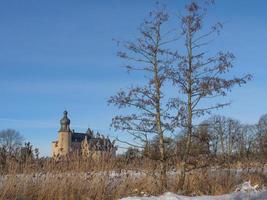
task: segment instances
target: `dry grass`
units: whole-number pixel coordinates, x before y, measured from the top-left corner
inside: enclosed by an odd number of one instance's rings
[[[157,162],[145,159],[128,160],[124,158],[111,159],[103,158],[98,160],[83,160],[77,159],[59,162],[56,162],[50,159],[42,160],[28,161],[24,163],[20,163],[13,161],[9,161],[6,166],[2,168],[0,180],[0,199],[6,200],[9,199],[27,200],[34,199],[38,200],[65,199],[78,199],[85,200],[89,199],[100,200],[118,199],[122,197],[129,196],[159,195],[160,187],[158,175],[159,175]],[[234,170],[220,170],[212,171],[208,167],[203,169],[193,170],[186,174],[185,186],[183,191],[178,187],[179,177],[179,172],[172,171],[168,176],[168,191],[182,193],[188,195],[218,195],[233,192],[238,185],[245,181],[251,180],[252,184],[257,184],[262,186],[267,184],[267,177],[259,169],[259,172],[249,172],[248,170],[238,173]],[[169,170],[173,169],[173,165],[169,164]]]

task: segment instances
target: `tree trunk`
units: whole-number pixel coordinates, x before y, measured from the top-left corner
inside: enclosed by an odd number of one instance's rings
[[[166,169],[167,171],[166,162],[166,155],[164,141],[164,134],[162,129],[161,118],[161,108],[160,110],[161,102],[161,96],[160,90],[161,86],[160,81],[158,75],[158,67],[156,63],[154,66],[154,77],[156,93],[156,120],[157,132],[159,136],[159,142],[160,160],[160,176],[161,190],[162,192],[166,191],[167,187],[167,174]],[[156,60],[156,55],[155,57],[155,62]]]
[[[180,170],[181,170],[179,178],[178,187],[180,190],[184,191],[185,187],[185,181],[186,171],[186,167],[185,162],[182,161],[181,165],[180,166]]]
[[[166,191],[167,187],[167,174],[166,161],[165,161],[161,159],[160,166],[160,178],[161,188],[162,192]]]
[[[193,57],[192,48],[192,37],[191,32],[189,32],[187,37],[188,45],[187,43],[188,59],[188,75],[187,80],[188,84],[187,89],[187,122],[186,127],[187,125],[187,133],[186,146],[185,153],[182,158],[181,169],[181,175],[179,181],[179,185],[182,190],[184,189],[185,178],[186,174],[186,165],[188,157],[190,153],[192,137],[193,129],[193,114],[192,95],[193,95],[192,86],[193,82],[192,77],[192,70],[193,72],[192,65],[192,55]],[[191,28],[189,27],[188,27],[189,29]]]
[[[157,116],[156,114],[157,121],[156,119],[157,124],[157,128],[159,135],[159,141],[160,159],[160,176],[161,188],[162,192],[166,191],[167,185],[167,176],[166,169],[167,171],[166,162],[165,148],[164,141],[164,137],[161,125],[160,112],[160,108],[161,107],[157,106]],[[160,105],[160,102],[158,102],[158,105]]]

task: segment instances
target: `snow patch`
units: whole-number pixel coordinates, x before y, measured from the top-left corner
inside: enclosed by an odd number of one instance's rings
[[[259,185],[256,185],[252,186],[250,181],[246,182],[245,182],[241,185],[237,187],[236,192],[241,192],[246,193],[257,192],[259,189]]]
[[[146,196],[140,197],[128,197],[120,199],[122,200],[267,200],[267,190],[259,191],[259,187],[258,185],[252,186],[250,181],[246,182],[244,182],[244,183],[237,187],[236,191],[233,193],[224,195],[216,196],[201,196],[191,197],[179,195],[172,193],[168,192],[162,195],[157,197],[153,196],[147,197]]]

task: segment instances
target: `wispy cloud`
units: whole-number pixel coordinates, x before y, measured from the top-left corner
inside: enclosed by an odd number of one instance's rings
[[[18,119],[4,118],[0,118],[0,126],[3,127],[10,128],[8,127],[16,128],[20,128],[43,129],[58,129],[60,125],[59,124],[59,119],[49,120],[33,120],[29,119],[29,120]],[[79,120],[79,123],[75,123],[70,127],[74,129],[86,131],[88,127],[89,128],[94,128],[87,125],[85,125],[89,123],[83,122],[81,121],[83,120]],[[98,129],[98,128],[94,130],[105,133],[110,130],[107,128],[102,128]]]
[[[99,93],[99,90],[103,92],[108,93],[112,90],[125,86],[129,86],[130,82],[124,81],[114,80],[110,81],[98,80],[55,80],[49,81],[51,80],[45,81],[17,81],[9,80],[7,81],[0,81],[0,88],[2,92],[15,93],[21,93],[25,94],[29,93],[38,94],[52,94],[50,95],[59,94],[63,94],[75,92],[76,93],[95,92]]]
[[[30,120],[15,119],[5,118],[0,118],[0,125],[7,127],[22,128],[38,128],[36,129],[43,128],[57,128],[57,124],[55,122],[49,121]]]

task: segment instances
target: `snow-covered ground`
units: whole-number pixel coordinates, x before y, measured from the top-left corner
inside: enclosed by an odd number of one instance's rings
[[[120,200],[267,200],[267,190],[258,191],[258,185],[253,186],[249,183],[251,182],[246,182],[241,185],[242,186],[237,187],[236,192],[229,194],[218,196],[201,196],[191,197],[183,196],[172,193],[166,193],[161,196],[155,197],[156,196],[144,197],[127,197]]]
[[[218,196],[206,196],[190,197],[178,195],[171,193],[165,193],[164,195],[157,197],[129,197],[121,199],[122,200],[267,200],[267,191],[261,191],[263,192],[259,192],[253,193],[255,192],[248,193],[242,192],[238,192],[230,194]]]

